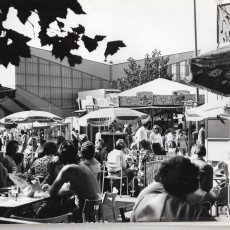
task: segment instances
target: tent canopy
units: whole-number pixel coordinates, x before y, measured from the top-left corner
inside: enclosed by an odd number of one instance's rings
[[[186,120],[189,121],[200,121],[209,118],[217,118],[217,117],[221,118],[230,119],[230,112],[229,114],[227,110],[229,110],[228,107],[226,108],[228,101],[222,100],[224,101],[219,101],[207,103],[201,106],[195,108],[189,109],[185,112]]]
[[[146,91],[150,91],[155,95],[172,95],[173,91],[184,90],[190,91],[190,94],[196,94],[196,89],[195,87],[183,84],[170,80],[168,80],[163,78],[159,78],[152,81],[136,87],[125,91],[120,93],[119,96],[136,96],[136,93]],[[200,93],[202,94],[206,93],[202,90],[200,90]]]
[[[226,96],[230,96],[230,46],[226,46],[221,48],[220,48],[199,56],[195,58],[189,60],[190,68],[192,75],[188,81],[191,85],[196,86],[200,88],[205,88],[210,91],[218,94]]]

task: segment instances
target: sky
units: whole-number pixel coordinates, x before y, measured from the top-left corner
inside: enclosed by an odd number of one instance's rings
[[[151,54],[152,51],[156,49],[163,55],[178,53],[195,50],[194,20],[194,0],[79,0],[86,15],[75,15],[70,11],[67,18],[67,26],[76,26],[81,23],[86,29],[85,34],[93,37],[96,35],[107,35],[105,41],[101,42],[97,50],[90,53],[83,47],[75,53],[86,59],[100,62],[104,62],[104,53],[107,41],[121,40],[128,46],[119,50],[114,56],[108,56],[107,60],[116,63],[125,62],[130,57],[137,59],[143,59],[147,53]],[[216,39],[216,14],[217,2],[214,0],[196,0],[197,32],[197,45],[199,50],[203,53],[211,50],[217,48]],[[30,22],[35,25],[34,30],[29,22],[24,26],[18,22],[15,11],[11,10],[7,21],[5,25],[13,28],[33,38],[29,45],[41,48],[39,44],[39,40],[34,37],[37,32],[36,22],[37,18],[35,17],[30,18]],[[221,2],[230,2],[226,0]],[[49,47],[44,48],[49,50]]]

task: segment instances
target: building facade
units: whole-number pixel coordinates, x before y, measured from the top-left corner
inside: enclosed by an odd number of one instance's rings
[[[16,89],[16,94],[15,98],[6,100],[2,105],[2,111],[1,116],[24,110],[43,110],[51,112],[62,117],[67,117],[72,115],[72,112],[78,109],[76,100],[78,96],[78,92],[97,89],[107,89],[116,88],[117,84],[116,83],[118,78],[125,77],[124,68],[128,68],[128,62],[116,64],[93,62],[95,61],[83,60],[82,65],[77,65],[73,68],[69,66],[67,60],[65,59],[61,62],[57,59],[55,59],[49,51],[31,47],[31,58],[21,58],[19,66],[14,68],[14,85],[10,87]],[[169,55],[168,72],[169,74],[173,74],[173,80],[180,82],[183,82],[183,77],[189,74],[189,68],[187,62],[187,60],[193,57],[193,52],[182,53]],[[138,64],[143,65],[144,60],[137,60]]]

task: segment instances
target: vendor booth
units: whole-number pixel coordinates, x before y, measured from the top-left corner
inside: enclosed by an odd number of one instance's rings
[[[116,141],[117,140],[121,138],[124,139],[125,135],[121,132],[117,132],[121,127],[123,131],[123,126],[126,124],[135,124],[139,122],[139,121],[146,122],[149,120],[149,116],[150,115],[126,108],[109,108],[105,109],[101,109],[91,112],[84,116],[78,119],[79,126],[87,127],[86,130],[89,138],[93,143],[95,140],[95,135],[98,131],[100,127],[104,127],[104,132],[102,133],[102,137],[107,145],[108,149],[106,150],[110,151],[113,149]]]

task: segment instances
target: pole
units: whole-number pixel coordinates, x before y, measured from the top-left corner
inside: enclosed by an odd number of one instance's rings
[[[197,29],[196,14],[196,0],[194,0],[194,35],[195,45],[194,56],[196,57],[198,56],[197,47]],[[196,100],[198,106],[199,98],[199,88],[196,88]],[[199,129],[199,123],[200,122],[196,121],[196,129],[197,133]]]

